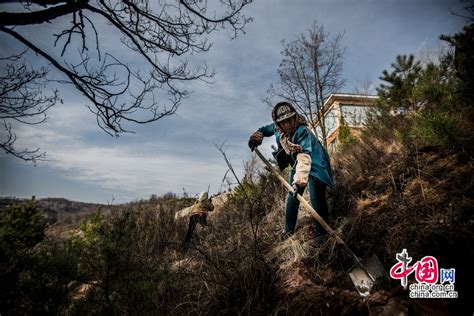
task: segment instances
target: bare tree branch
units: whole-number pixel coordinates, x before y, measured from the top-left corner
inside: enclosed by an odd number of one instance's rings
[[[51,65],[53,70],[65,78],[59,82],[71,84],[88,100],[87,108],[95,114],[98,126],[110,135],[116,136],[128,131],[128,123],[143,124],[153,122],[175,113],[183,99],[187,98],[191,92],[184,87],[185,82],[196,80],[205,80],[215,75],[205,64],[192,68],[185,56],[190,54],[208,51],[212,45],[206,36],[217,29],[226,29],[231,31],[231,38],[236,37],[251,20],[240,12],[250,1],[233,0],[219,1],[221,13],[208,15],[207,1],[188,0],[184,1],[165,0],[157,2],[151,2],[143,0],[61,0],[41,0],[13,1],[24,5],[25,12],[0,12],[0,31],[6,34]],[[122,36],[121,44],[145,61],[144,65],[149,69],[145,72],[133,68],[121,61],[111,52],[102,53],[99,37],[101,32],[94,23],[100,18],[108,23]],[[53,35],[55,39],[49,48],[46,43],[42,43],[41,47],[23,33],[25,28],[15,26],[36,25],[46,22],[62,26]],[[49,102],[39,102],[36,108],[42,114],[59,99],[56,90]],[[70,17],[70,24],[65,27],[63,23],[57,23],[59,17]],[[4,107],[14,112],[17,105],[13,105],[16,99],[10,98],[10,103]],[[58,46],[60,50],[59,59],[53,49]],[[32,102],[42,100],[29,97],[24,99]],[[11,115],[5,114],[1,117],[7,120],[12,119]],[[17,89],[16,85],[11,85],[8,91]],[[22,123],[23,119],[18,115],[15,119]],[[30,115],[26,112],[22,112],[26,118]],[[21,72],[21,68],[10,68],[15,69]],[[96,50],[97,56],[91,53]],[[90,52],[91,44],[94,49]]]
[[[345,50],[341,45],[343,34],[338,34],[332,38],[324,29],[315,22],[308,32],[302,34],[295,40],[289,43],[283,42],[284,49],[281,53],[283,57],[278,70],[280,80],[277,86],[271,86],[266,93],[270,96],[266,98],[266,103],[270,103],[271,98],[278,97],[290,101],[305,117],[316,133],[315,125],[320,125],[322,143],[326,146],[326,135],[327,131],[323,117],[323,110],[324,102],[331,93],[335,92],[343,86],[344,82],[341,78],[342,72],[342,60]]]
[[[249,194],[247,192],[246,187],[241,181],[237,175],[229,159],[228,158],[224,148],[225,142],[220,145],[214,144],[216,148],[223,156],[228,168],[236,180],[238,185],[242,188],[245,198],[249,204],[249,221],[253,235],[255,244],[255,255],[258,251],[258,255],[262,256],[262,251],[258,239],[258,220],[259,214],[255,214],[255,200],[250,198]],[[254,224],[254,218],[256,218],[256,224]]]
[[[0,137],[0,147],[5,153],[13,156],[20,159],[28,162],[30,161],[34,163],[38,161],[45,160],[45,152],[40,152],[39,148],[34,149],[30,149],[26,148],[21,150],[17,149],[14,145],[17,139],[16,135],[12,132],[11,128],[11,124],[10,124],[3,120],[3,131]]]
[[[36,125],[45,122],[47,118],[46,111],[58,101],[60,101],[57,90],[52,90],[50,95],[45,93],[44,88],[49,82],[46,78],[49,69],[43,68],[36,70],[32,70],[23,61],[23,57],[27,51],[22,52],[0,59],[0,119],[2,122],[3,131],[0,137],[0,148],[6,153],[26,161],[31,161],[35,162],[44,159],[44,153],[40,153],[38,148],[32,150],[28,149],[18,150],[14,145],[17,139],[16,135],[12,130],[11,121],[29,125]]]
[[[30,25],[35,24],[39,24],[53,20],[61,16],[67,15],[82,9],[89,1],[87,0],[78,0],[73,2],[65,1],[57,1],[57,3],[63,3],[63,4],[42,10],[22,13],[0,12],[0,25],[5,26]]]

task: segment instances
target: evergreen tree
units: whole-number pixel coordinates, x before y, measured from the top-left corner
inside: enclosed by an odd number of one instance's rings
[[[42,212],[37,206],[34,199],[23,205],[11,205],[0,213],[0,282],[1,286],[0,295],[0,313],[15,314],[25,310],[21,307],[26,303],[22,301],[22,294],[27,288],[27,284],[30,277],[30,268],[35,265],[34,247],[43,240],[45,228]]]
[[[377,89],[378,94],[391,111],[398,111],[403,113],[409,110],[417,111],[420,105],[414,94],[414,88],[420,76],[422,69],[420,62],[416,61],[413,55],[397,55],[395,62],[391,64],[392,71],[391,72],[384,70],[380,79],[386,82],[386,83],[380,85]]]

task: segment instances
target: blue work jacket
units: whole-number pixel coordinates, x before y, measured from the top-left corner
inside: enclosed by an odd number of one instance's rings
[[[316,178],[331,188],[333,188],[334,184],[330,162],[330,159],[328,153],[315,136],[306,125],[302,124],[297,127],[297,128],[291,137],[291,142],[299,145],[302,147],[302,152],[311,156],[311,166],[310,175]],[[273,124],[266,125],[258,129],[259,132],[262,132],[265,137],[275,136],[278,147],[278,150],[283,150],[280,141],[281,134],[276,130],[274,122]],[[296,153],[291,154],[291,158],[296,161]]]

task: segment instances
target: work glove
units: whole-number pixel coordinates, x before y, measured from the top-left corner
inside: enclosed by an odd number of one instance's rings
[[[293,191],[293,197],[296,198],[297,198],[297,194],[301,195],[302,196],[305,189],[305,186],[302,186],[295,183],[295,184],[292,185]]]
[[[248,145],[252,152],[258,146],[262,144],[263,138],[264,136],[262,132],[256,132],[252,134],[249,140]]]

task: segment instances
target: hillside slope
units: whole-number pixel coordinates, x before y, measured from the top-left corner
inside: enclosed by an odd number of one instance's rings
[[[469,296],[473,275],[470,270],[474,257],[474,219],[472,214],[474,173],[471,147],[439,147],[409,148],[390,137],[384,140],[368,137],[339,155],[333,164],[337,185],[330,195],[331,212],[329,223],[361,258],[375,252],[387,273],[396,262],[395,255],[405,248],[415,262],[428,255],[438,258],[439,268],[455,268],[457,299],[411,299],[398,280],[386,279],[376,287],[367,299],[359,295],[347,274],[354,262],[327,236],[314,239],[310,219],[301,208],[296,234],[289,239],[282,238],[285,189],[269,171],[249,163],[246,176],[226,201],[220,201],[209,218],[207,227],[198,226],[188,251],[183,251],[181,245],[187,229],[187,217],[175,221],[175,213],[193,203],[192,199],[160,199],[115,206],[114,212],[95,214],[82,224],[76,234],[48,239],[21,252],[20,261],[6,261],[2,263],[5,272],[32,277],[21,279],[22,294],[19,299],[16,290],[4,293],[22,301],[14,308],[19,313],[31,313],[48,308],[62,314],[163,314],[178,315],[201,314],[304,315],[311,314],[334,315],[444,315],[470,312],[474,308]],[[61,234],[61,230],[49,229],[48,235]],[[415,282],[412,274],[408,282]]]
[[[444,315],[464,311],[472,311],[474,307],[469,299],[470,285],[474,280],[470,270],[474,259],[474,250],[471,245],[474,241],[474,218],[472,213],[474,173],[472,157],[467,152],[434,148],[424,148],[419,151],[407,151],[398,144],[378,142],[374,139],[366,139],[367,143],[337,158],[334,168],[339,183],[331,198],[332,206],[330,225],[340,231],[342,237],[359,257],[376,253],[387,273],[396,262],[395,255],[406,249],[415,262],[425,256],[433,256],[438,259],[439,268],[456,268],[456,289],[459,294],[459,299],[410,299],[408,291],[402,289],[398,280],[387,280],[366,301],[358,296],[345,272],[351,267],[352,263],[330,240],[323,239],[306,251],[315,253],[295,262],[281,281],[281,290],[290,311],[310,312],[316,310],[323,310],[330,314],[419,314]],[[300,245],[304,245],[304,232],[296,236]],[[417,282],[412,274],[410,283]]]

